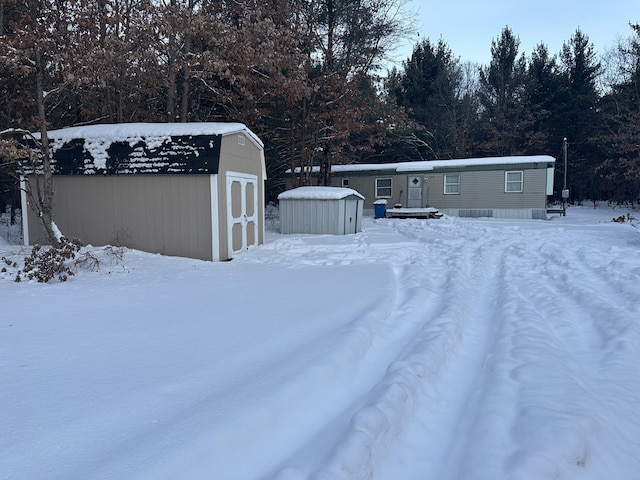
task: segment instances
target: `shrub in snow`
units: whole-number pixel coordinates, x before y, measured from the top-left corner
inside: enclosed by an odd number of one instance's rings
[[[3,256],[0,260],[8,266],[13,268],[17,268],[17,263]],[[1,273],[5,273],[7,272],[7,268],[6,267],[2,267],[0,270]]]
[[[631,222],[636,219],[630,214],[628,213],[625,215],[621,215],[612,219],[612,222],[620,223],[624,223],[626,221]]]
[[[22,281],[21,273],[25,275],[29,280],[34,279],[41,283],[47,283],[57,277],[59,281],[64,282],[73,274],[68,262],[74,259],[81,246],[80,240],[76,239],[71,240],[61,236],[58,247],[44,247],[40,245],[35,245],[32,249],[31,254],[25,258],[23,269],[17,273],[15,281],[18,282]]]
[[[100,271],[105,266],[121,265],[127,248],[114,246],[107,246],[98,250],[89,250],[84,252],[76,258],[73,264],[75,268],[96,272]]]

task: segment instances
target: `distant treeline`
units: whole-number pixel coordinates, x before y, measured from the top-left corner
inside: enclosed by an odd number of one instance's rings
[[[215,0],[70,0],[0,0],[0,131],[11,128],[39,130],[44,118],[48,128],[98,123],[141,122],[239,121],[245,123],[264,140],[269,181],[267,195],[272,200],[283,187],[286,168],[314,165],[329,173],[331,165],[358,162],[370,163],[523,154],[549,154],[558,158],[558,180],[563,177],[563,138],[568,138],[568,182],[572,200],[595,199],[637,201],[640,196],[640,27],[630,18],[629,36],[605,56],[597,56],[587,34],[578,29],[556,54],[541,43],[528,55],[519,51],[519,36],[506,26],[492,43],[490,65],[475,65],[458,58],[445,41],[431,42],[428,32],[420,32],[423,40],[415,45],[411,57],[389,73],[382,70],[394,48],[411,35],[411,15],[404,0]],[[10,137],[0,141],[0,200],[13,203],[13,187]]]

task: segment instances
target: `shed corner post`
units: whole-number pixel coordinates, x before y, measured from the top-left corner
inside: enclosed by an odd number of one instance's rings
[[[218,175],[213,173],[210,177],[210,197],[211,219],[211,245],[212,261],[220,261],[220,230],[218,210]]]

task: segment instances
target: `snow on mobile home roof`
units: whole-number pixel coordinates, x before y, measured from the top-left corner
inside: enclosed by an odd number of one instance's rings
[[[399,172],[428,171],[440,168],[494,165],[512,165],[538,163],[555,163],[555,158],[547,155],[535,155],[533,156],[519,156],[497,157],[472,158],[464,159],[440,160],[405,162],[374,164],[360,164],[338,165],[332,166],[332,173],[386,170]],[[312,172],[319,172],[319,167],[312,167]],[[300,168],[296,168],[296,173],[300,172]],[[291,174],[291,169],[286,172]]]
[[[278,200],[289,199],[302,199],[307,200],[311,199],[326,200],[338,200],[353,195],[358,197],[364,199],[362,195],[353,189],[338,187],[306,186],[308,187],[300,187],[286,191],[278,195]]]
[[[545,155],[540,155],[536,156],[520,156],[498,157],[474,158],[465,159],[443,160],[424,161],[414,162],[405,162],[398,164],[396,171],[401,172],[419,170],[425,170],[437,168],[458,167],[485,165],[496,165],[521,164],[546,162],[551,163],[555,163],[555,158]]]

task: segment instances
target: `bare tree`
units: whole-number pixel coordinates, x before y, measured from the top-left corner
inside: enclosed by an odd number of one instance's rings
[[[12,31],[6,31],[0,52],[0,62],[15,75],[25,80],[31,91],[30,107],[33,112],[33,127],[39,131],[35,135],[20,127],[7,128],[3,133],[8,134],[25,133],[30,139],[30,144],[38,154],[25,157],[33,162],[30,167],[33,182],[26,187],[34,209],[45,233],[52,245],[57,246],[61,236],[54,221],[53,214],[53,172],[48,135],[48,105],[50,100],[56,98],[75,77],[68,58],[74,54],[66,42],[68,26],[74,22],[74,13],[78,13],[77,2],[60,2],[41,0],[28,0],[21,8]],[[49,104],[55,108],[56,103]]]
[[[365,141],[360,146],[366,149],[372,136],[367,134],[367,129],[380,129],[380,123],[371,120],[381,103],[373,99],[377,94],[374,88],[381,63],[394,48],[398,40],[410,34],[411,19],[404,0],[323,0],[318,2],[302,1],[297,3],[300,31],[304,32],[303,43],[306,59],[304,66],[310,94],[302,99],[294,116],[297,120],[296,130],[299,141],[301,183],[306,182],[305,173],[309,171],[312,164],[320,164],[323,183],[328,184],[332,164],[337,163],[346,163],[354,161],[353,136]]]

